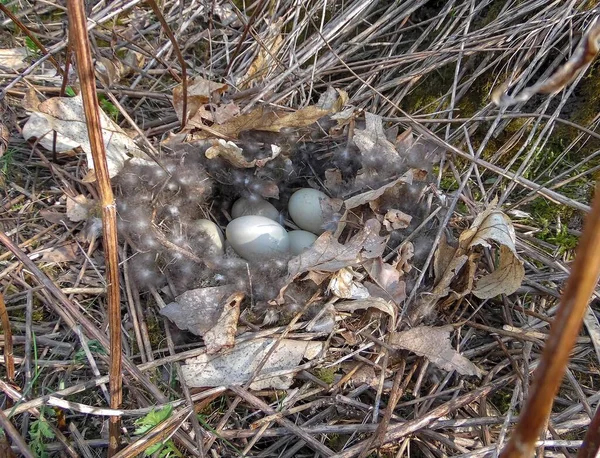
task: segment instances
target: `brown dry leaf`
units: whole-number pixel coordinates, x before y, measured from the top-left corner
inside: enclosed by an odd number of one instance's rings
[[[6,70],[19,71],[27,67],[28,65],[26,61],[28,54],[28,49],[25,47],[21,47],[17,48],[5,49],[0,49],[0,67]]]
[[[448,267],[454,258],[456,253],[457,249],[448,244],[447,239],[445,234],[442,234],[442,238],[441,238],[434,255],[434,264],[433,262],[435,282],[438,283],[442,278]]]
[[[355,300],[339,302],[333,305],[337,312],[354,312],[358,310],[365,310],[369,308],[374,308],[390,316],[392,320],[391,329],[395,329],[395,321],[397,310],[393,303],[382,298],[375,297],[362,300]]]
[[[274,22],[268,25],[266,31],[257,43],[259,47],[258,54],[254,60],[250,65],[245,75],[239,79],[238,86],[242,89],[247,89],[264,80],[277,69],[279,52],[283,43],[281,31],[284,22],[281,18]],[[270,21],[265,19],[267,23]]]
[[[201,288],[187,291],[176,297],[175,302],[169,303],[160,310],[160,314],[168,318],[182,330],[187,330],[197,335],[203,336],[211,330],[219,321],[222,315],[225,301],[234,294],[238,292],[233,284],[224,286]]]
[[[372,387],[377,387],[380,379],[375,373],[375,369],[371,366],[361,362],[351,362],[349,363],[342,363],[342,370],[347,374],[353,373],[352,374],[350,379],[355,386],[359,386],[364,384],[368,384]]]
[[[121,80],[122,76],[125,72],[124,68],[120,61],[116,59],[112,60],[105,57],[99,57],[96,61],[95,69],[95,73],[98,78],[108,87],[112,86],[117,83]]]
[[[346,267],[359,265],[368,260],[381,256],[386,246],[387,237],[380,237],[381,224],[375,218],[366,221],[363,229],[355,235],[345,244],[340,244],[330,232],[326,232],[319,237],[310,248],[299,255],[291,259],[288,264],[288,277],[290,281],[302,273],[313,270],[317,271],[334,272]]]
[[[509,96],[505,93],[508,88],[508,83],[505,83],[498,87],[492,94],[491,99],[497,106],[506,107],[518,103],[527,102],[534,94],[554,94],[560,91],[573,81],[584,71],[588,68],[600,50],[600,20],[596,18],[583,37],[569,60],[552,75],[548,78],[530,87],[525,89],[518,94],[513,96]]]
[[[258,390],[271,388],[280,389],[288,389],[293,383],[295,369],[304,358],[310,360],[316,358],[323,349],[323,343],[319,342],[282,339],[264,338],[236,344],[232,349],[216,355],[203,354],[191,359],[186,360],[186,364],[182,366],[183,377],[186,384],[191,387],[210,387],[234,385],[244,385],[275,344],[277,348],[271,353],[259,373],[250,386],[251,390]]]
[[[263,130],[267,131],[278,132],[283,128],[297,128],[306,127],[316,122],[330,112],[313,105],[311,105],[297,111],[279,115],[272,124],[266,124],[258,130]]]
[[[367,286],[372,296],[381,297],[387,300],[391,300],[399,306],[406,297],[406,286],[404,281],[400,280],[402,273],[391,265],[386,263],[380,257],[364,263],[365,270],[377,285],[377,288]]]
[[[426,357],[429,361],[445,371],[456,371],[462,375],[481,377],[483,375],[481,370],[466,358],[452,348],[450,340],[450,335],[453,330],[452,326],[435,327],[421,326],[402,332],[394,332],[390,335],[389,344],[396,348],[410,351],[420,356]]]
[[[412,270],[412,266],[409,261],[414,257],[414,246],[412,242],[408,241],[402,243],[399,254],[397,260],[393,264],[398,271],[402,273],[407,273]]]
[[[366,111],[365,116],[365,121],[366,125],[364,130],[356,129],[353,139],[354,143],[359,149],[362,155],[366,157],[375,157],[383,159],[387,163],[395,163],[401,158],[396,150],[395,145],[388,140],[383,128],[382,117]]]
[[[388,231],[407,228],[412,220],[412,216],[409,215],[399,210],[395,209],[390,209],[384,217],[383,224]]]
[[[420,177],[420,171],[411,169],[400,177],[377,189],[368,191],[365,192],[352,197],[345,200],[344,204],[346,209],[349,210],[365,204],[373,202],[386,193],[386,191],[390,190],[399,185],[412,184],[413,179]],[[417,177],[415,177],[415,173],[417,173]]]
[[[74,149],[80,146],[85,151],[89,169],[93,169],[93,162],[83,107],[82,97],[79,95],[74,97],[57,97],[46,100],[38,106],[39,111],[33,112],[23,128],[22,134],[25,139],[38,138],[41,145],[48,150],[53,150],[53,131],[57,131],[56,150],[60,152]],[[100,109],[100,117],[108,167],[109,177],[114,177],[123,167],[125,162],[130,156],[134,156],[147,159],[146,155],[124,131]]]
[[[525,273],[522,261],[519,260],[516,250],[514,229],[509,217],[496,209],[496,199],[487,208],[476,217],[469,229],[463,231],[459,239],[459,247],[455,249],[447,244],[446,240],[442,239],[437,249],[434,260],[435,285],[432,291],[421,296],[418,308],[422,314],[428,313],[438,300],[452,293],[451,301],[470,292],[482,299],[491,298],[501,294],[512,294],[520,287]],[[481,246],[493,249],[491,242],[501,246],[498,252],[498,265],[492,273],[485,276],[474,282],[476,271],[476,262],[477,254],[474,248]],[[453,291],[449,286],[454,282]]]
[[[332,86],[328,86],[326,91],[321,95],[316,106],[331,113],[337,113],[341,111],[348,101],[349,97],[346,91],[338,89],[334,89]]]
[[[41,103],[38,93],[34,88],[28,88],[25,92],[22,105],[25,110],[31,112],[39,111],[39,106]]]
[[[246,160],[243,155],[243,150],[234,143],[229,141],[218,139],[215,144],[206,150],[205,155],[208,159],[213,159],[217,157],[221,157],[235,167],[240,168],[244,168],[263,167],[268,162],[276,158],[282,150],[278,145],[271,145],[271,149],[272,153],[270,157],[263,158],[250,161]]]
[[[40,262],[56,263],[69,262],[73,262],[77,260],[77,255],[78,247],[77,243],[73,242],[60,246],[51,248],[47,251],[44,251]]]
[[[240,305],[245,296],[244,293],[236,292],[228,298],[224,303],[222,312],[217,322],[203,337],[204,342],[206,346],[206,352],[210,355],[218,352],[222,349],[230,348],[234,346],[238,320],[240,315]]]
[[[505,214],[495,209],[495,200],[482,214],[478,215],[471,227],[460,236],[459,241],[460,247],[465,247],[472,252],[475,247],[480,246],[492,249],[492,241],[500,245],[498,265],[492,273],[476,281],[473,294],[482,299],[488,299],[501,294],[512,294],[520,287],[525,275],[523,263],[518,257],[515,245],[515,233],[510,218]]]
[[[77,222],[86,220],[88,218],[90,209],[93,205],[93,201],[89,201],[85,196],[80,194],[74,197],[67,196],[66,207],[66,214],[69,220],[73,222]]]
[[[192,119],[203,105],[215,100],[210,100],[223,93],[230,87],[226,84],[213,82],[201,77],[196,77],[188,82],[188,90],[187,105],[188,119]],[[179,120],[182,118],[183,102],[183,86],[180,84],[173,89],[173,105]]]
[[[328,286],[329,291],[336,296],[345,299],[365,299],[369,297],[369,292],[365,286],[354,280],[354,271],[350,268],[342,268],[332,276]]]

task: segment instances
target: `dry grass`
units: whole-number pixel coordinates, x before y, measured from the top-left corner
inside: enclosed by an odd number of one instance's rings
[[[251,391],[245,387],[191,390],[179,383],[181,361],[206,351],[199,340],[182,340],[158,313],[163,292],[141,292],[132,277],[128,247],[121,247],[123,320],[124,402],[120,411],[126,447],[118,456],[135,456],[151,444],[172,436],[174,456],[254,456],[258,457],[351,456],[376,456],[489,456],[502,448],[527,397],[532,370],[537,366],[573,256],[600,166],[600,85],[598,60],[562,93],[534,97],[526,103],[499,110],[490,101],[492,91],[507,80],[515,93],[553,72],[568,58],[586,27],[600,11],[595,2],[487,1],[290,1],[164,2],[161,8],[188,66],[188,74],[231,84],[234,100],[246,111],[257,106],[300,108],[314,103],[329,84],[348,92],[351,104],[384,117],[390,127],[410,128],[450,150],[435,172],[434,187],[445,193],[448,211],[421,229],[434,241],[447,230],[457,235],[494,196],[514,221],[519,253],[525,262],[526,279],[516,294],[482,301],[471,296],[419,319],[433,325],[454,324],[453,345],[486,373],[481,381],[438,370],[423,358],[390,350],[385,344],[389,328],[379,318],[360,313],[345,319],[331,336],[302,331],[308,318],[298,315],[295,324],[254,328],[251,337],[285,335],[326,341],[326,357],[306,363],[291,391]],[[11,327],[16,376],[2,369],[3,411],[37,455],[105,456],[108,443],[108,362],[100,343],[107,338],[105,259],[97,239],[84,237],[84,226],[63,219],[67,197],[82,194],[98,198],[96,188],[83,180],[88,170],[82,155],[66,155],[53,162],[52,154],[24,141],[19,132],[26,118],[22,102],[30,87],[48,97],[58,95],[62,82],[46,56],[33,52],[28,69],[20,74],[1,72],[4,120],[10,131],[8,148],[0,159],[0,230],[25,256],[0,249],[0,285]],[[121,59],[129,49],[145,55],[144,67],[109,87],[98,86],[106,108],[126,128],[132,127],[118,111],[120,105],[153,146],[180,127],[169,99],[182,71],[172,45],[149,6],[143,3],[113,1],[89,8],[93,56]],[[600,398],[600,342],[596,298],[577,341],[546,430],[537,449],[539,456],[574,456]],[[66,56],[66,17],[63,6],[23,0],[4,3],[64,67]],[[136,442],[134,421],[168,402],[174,406],[173,416]],[[430,266],[433,254],[429,245],[415,271],[406,307],[431,287]],[[1,49],[24,45],[26,38],[5,18],[0,36]],[[43,261],[42,255],[64,245],[75,250],[70,262]],[[260,52],[271,64],[249,82],[244,77]],[[273,28],[277,22],[282,34],[274,56]],[[382,421],[392,440],[386,440],[378,426]],[[11,368],[10,353],[4,352],[3,363]],[[49,431],[47,438],[39,435],[40,425]],[[105,410],[88,413],[86,406]],[[77,85],[74,74],[67,84]]]

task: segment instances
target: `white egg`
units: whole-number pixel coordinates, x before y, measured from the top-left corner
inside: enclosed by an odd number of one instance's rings
[[[249,261],[257,261],[271,258],[289,251],[290,242],[289,237],[285,229],[278,223],[266,217],[262,216],[251,215],[240,217],[231,221],[226,229],[226,236],[233,249],[242,257]]]
[[[298,255],[311,246],[317,238],[317,236],[310,232],[302,230],[296,230],[288,232],[288,234],[290,241],[290,250],[291,254],[295,256]]]
[[[209,220],[205,219],[200,219],[193,222],[192,225],[193,229],[192,230],[205,236],[211,241],[214,249],[214,254],[222,254],[224,249],[224,243],[225,239],[221,230],[215,223]]]
[[[320,234],[324,232],[323,226],[324,220],[321,205],[321,201],[329,197],[322,192],[311,188],[304,188],[297,191],[291,196],[288,204],[288,208],[290,216],[296,225],[305,230],[316,234]]]
[[[279,217],[279,212],[271,203],[259,197],[255,197],[251,199],[243,198],[238,199],[233,205],[231,214],[234,219],[244,216],[254,215],[267,217],[272,220],[277,221]]]

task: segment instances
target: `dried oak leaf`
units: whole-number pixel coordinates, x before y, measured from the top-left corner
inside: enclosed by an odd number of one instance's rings
[[[187,111],[188,115],[188,119],[194,118],[198,110],[204,105],[211,101],[216,96],[225,92],[230,87],[226,84],[213,82],[201,77],[196,77],[188,82]],[[178,119],[182,119],[183,103],[183,85],[181,83],[173,89],[173,103]]]
[[[334,305],[337,312],[354,312],[358,310],[365,310],[369,308],[374,308],[390,316],[392,320],[391,329],[395,329],[395,321],[397,310],[393,303],[382,298],[374,297],[366,299],[360,300],[355,300],[339,302]]]
[[[379,256],[379,258],[368,261],[363,264],[367,272],[376,284],[377,288],[367,286],[372,296],[383,298],[387,300],[391,300],[399,306],[406,297],[406,287],[405,282],[400,279],[403,272],[401,272],[391,265],[386,263]]]
[[[410,351],[420,356],[426,357],[429,361],[445,371],[456,371],[462,375],[482,377],[482,371],[474,364],[451,347],[450,335],[453,330],[452,326],[435,327],[421,326],[402,332],[394,332],[390,335],[389,344],[396,348]]]
[[[168,304],[160,310],[160,314],[166,317],[176,324],[180,329],[189,331],[197,335],[203,336],[217,325],[223,313],[225,301],[234,294],[238,292],[233,284],[224,286],[201,288],[187,291],[176,297],[175,301]]]
[[[56,263],[67,262],[72,262],[76,261],[77,257],[78,247],[77,243],[73,242],[60,246],[54,247],[46,251],[44,251],[40,262]]]
[[[29,53],[27,47],[20,47],[18,48],[0,49],[0,67],[6,70],[19,71],[27,67],[28,65],[26,59]]]
[[[66,214],[69,220],[73,222],[85,221],[88,218],[90,210],[94,204],[94,202],[87,199],[84,195],[81,194],[74,197],[67,196],[66,205]]]
[[[291,259],[288,264],[288,276],[292,279],[305,272],[314,271],[334,272],[346,267],[359,265],[367,260],[379,257],[385,249],[387,237],[378,236],[382,226],[376,219],[366,221],[363,229],[355,235],[345,244],[340,244],[330,232],[326,232],[319,237],[310,248],[299,255]]]
[[[525,274],[523,263],[518,257],[515,244],[516,237],[510,218],[505,214],[495,209],[495,202],[487,210],[477,216],[470,228],[462,233],[459,239],[459,247],[473,251],[474,247],[481,246],[493,249],[491,242],[501,246],[498,253],[499,261],[493,272],[477,280],[473,289],[473,294],[482,299],[488,299],[501,294],[513,294],[521,285]]]
[[[244,298],[244,293],[236,292],[230,296],[225,300],[221,314],[215,325],[205,333],[203,339],[206,346],[207,355],[214,354],[225,348],[230,348],[234,346],[238,320],[240,315],[240,307],[241,303]]]
[[[41,145],[51,151],[53,147],[53,131],[57,131],[56,150],[60,152],[80,147],[85,151],[89,169],[93,169],[93,162],[81,94],[74,97],[55,97],[42,102],[38,107],[39,111],[33,112],[23,128],[22,134],[25,139],[38,138]],[[132,156],[148,159],[146,155],[124,131],[101,110],[100,118],[108,168],[110,178],[114,177],[123,167],[126,160]]]
[[[242,89],[248,88],[264,80],[277,69],[279,52],[284,41],[281,32],[282,27],[284,23],[281,18],[276,21],[268,24],[266,30],[257,42],[258,48],[258,53],[255,59],[253,60],[244,76],[239,79],[238,87]],[[268,23],[268,19],[265,19]]]
[[[270,388],[281,389],[288,389],[294,381],[293,375],[302,359],[314,359],[323,349],[323,342],[302,341],[286,339],[265,338],[239,343],[230,350],[214,355],[203,354],[194,358],[188,359],[182,367],[184,382],[191,387],[210,387],[234,385],[242,385],[247,382],[274,345],[278,345],[270,355],[250,386],[251,390],[257,390]]]
[[[354,134],[353,141],[360,151],[362,156],[367,157],[375,157],[379,159],[383,159],[385,163],[396,163],[400,158],[394,144],[388,140],[383,127],[382,118],[372,113],[365,112],[365,129],[357,129]]]
[[[365,286],[354,280],[354,271],[350,268],[342,268],[331,277],[328,287],[328,290],[337,297],[345,299],[365,299],[369,297],[369,292]]]
[[[234,143],[230,141],[219,139],[213,145],[206,150],[205,155],[208,159],[213,159],[217,157],[221,157],[235,167],[240,168],[244,168],[263,167],[268,162],[276,158],[282,150],[278,145],[271,145],[272,154],[268,157],[249,161],[243,156],[243,150]]]

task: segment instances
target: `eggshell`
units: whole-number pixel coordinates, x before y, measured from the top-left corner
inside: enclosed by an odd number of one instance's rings
[[[257,196],[250,199],[244,198],[238,199],[233,205],[231,214],[234,219],[244,216],[254,215],[267,217],[272,220],[277,221],[279,217],[279,212],[271,203]]]
[[[295,256],[301,254],[303,251],[311,246],[317,238],[317,236],[310,232],[302,230],[295,230],[288,232],[288,234],[290,241],[290,250],[291,254]]]
[[[290,198],[288,205],[288,209],[290,216],[296,225],[305,230],[317,234],[321,234],[325,231],[323,230],[324,220],[320,203],[324,199],[328,199],[327,195],[320,191],[310,188],[304,188],[295,192]]]
[[[275,221],[263,216],[250,215],[240,217],[231,221],[226,229],[226,236],[233,249],[242,257],[251,262],[267,259],[288,252],[290,244],[289,236],[283,227]]]
[[[193,229],[198,232],[208,237],[208,238],[212,243],[215,253],[222,254],[224,249],[224,244],[225,240],[223,234],[221,230],[216,224],[209,220],[205,219],[200,219],[193,222]]]

